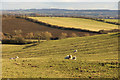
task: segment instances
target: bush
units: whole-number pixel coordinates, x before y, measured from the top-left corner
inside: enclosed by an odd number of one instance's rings
[[[15,35],[20,35],[22,32],[22,30],[14,30]]]
[[[1,31],[0,33],[0,39],[5,39],[6,37],[5,36]]]
[[[50,40],[52,38],[52,34],[50,32],[46,31],[47,32],[38,32],[35,34],[35,38],[39,38],[41,40]]]
[[[30,39],[34,38],[34,33],[32,31],[31,33],[27,33],[26,38]]]
[[[73,33],[69,36],[72,37],[77,37],[77,34]]]
[[[2,44],[26,44],[26,41],[20,38],[15,38],[17,39],[4,39],[2,40]]]
[[[90,36],[90,34],[89,33],[85,33],[84,36]]]
[[[14,40],[18,42],[16,43],[25,43],[25,41],[23,37],[15,37]]]
[[[2,35],[3,39],[8,39],[12,38],[12,35],[8,33],[3,33]]]
[[[61,33],[61,36],[60,34],[59,39],[63,39],[67,37],[68,36],[67,33]]]
[[[46,31],[46,33],[45,31],[43,35],[45,39],[46,40],[50,40],[51,37],[52,39],[52,34],[50,32]]]

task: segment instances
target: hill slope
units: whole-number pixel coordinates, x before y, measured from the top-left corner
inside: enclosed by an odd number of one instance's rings
[[[61,35],[61,33],[67,33],[70,37],[71,33],[74,33],[78,35],[78,36],[82,36],[86,34],[94,35],[98,33],[92,33],[79,31],[71,30],[64,30],[53,28],[51,28],[47,26],[42,25],[28,21],[23,19],[15,18],[11,18],[7,17],[9,18],[3,18],[2,21],[2,29],[3,33],[7,33],[14,34],[14,30],[20,30],[21,29],[23,33],[24,34],[32,32],[34,33],[43,31],[47,31],[52,33],[53,37],[57,37]]]
[[[59,40],[51,41],[47,41],[35,46],[27,45],[21,45],[23,46],[15,45],[3,45],[3,78],[13,77],[16,78],[16,77],[23,78],[47,78],[79,78],[77,77],[84,78],[101,78],[109,78],[118,77],[118,33],[110,34],[105,34],[93,36],[85,37],[81,37],[71,38]],[[68,60],[64,59],[65,56],[70,54],[73,55],[77,57],[77,59],[76,61],[72,60]],[[21,57],[17,60],[9,60],[10,57],[15,57],[13,56],[17,56]],[[72,52],[77,49],[79,51],[76,53]]]
[[[83,30],[97,31],[95,32],[102,30],[107,30],[118,29],[118,26],[116,25],[106,23],[93,20],[80,18],[73,18],[59,17],[28,17],[36,20],[37,20],[41,22],[47,23],[51,25],[54,25],[67,28],[84,29]]]

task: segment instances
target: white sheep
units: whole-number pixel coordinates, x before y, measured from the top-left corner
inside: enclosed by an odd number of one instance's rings
[[[16,57],[16,59],[20,57],[16,56],[15,59]]]
[[[8,58],[11,59],[16,59],[14,58]]]
[[[72,55],[68,55],[64,58],[67,59],[72,59]]]
[[[15,58],[13,57],[8,59],[16,59],[20,57],[16,56]]]
[[[69,55],[69,59],[72,59],[72,55]]]
[[[76,52],[77,52],[77,50],[73,51]]]
[[[72,56],[74,57],[71,59],[76,60],[76,56]]]

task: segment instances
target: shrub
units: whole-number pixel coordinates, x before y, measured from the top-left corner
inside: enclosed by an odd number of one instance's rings
[[[35,38],[36,37],[40,40],[50,40],[52,38],[52,34],[50,32],[46,31],[47,32],[38,32],[35,34]]]
[[[52,34],[50,32],[46,31],[46,33],[45,31],[43,35],[45,38],[45,40],[50,40],[51,37],[52,39]]]
[[[1,32],[0,33],[0,40],[5,39],[5,35]]]
[[[37,32],[36,32],[34,37],[39,40],[38,41],[40,44],[41,34],[42,33]]]
[[[68,36],[67,33],[61,33],[61,36],[60,34],[59,39],[63,39],[67,37]]]
[[[72,37],[77,37],[77,34],[73,33],[69,36]]]
[[[32,31],[31,33],[27,33],[26,38],[30,39],[34,38],[34,33]]]
[[[22,32],[22,30],[14,30],[15,35],[20,35]]]
[[[8,33],[3,33],[2,36],[3,38],[8,39],[12,38],[12,35]]]
[[[84,36],[90,36],[90,34],[89,33],[85,33]]]
[[[13,40],[17,41],[17,43],[25,43],[25,41],[23,37],[20,37],[16,36],[16,38],[15,36]]]
[[[15,38],[7,39],[3,39],[2,42],[4,44],[26,44],[26,41],[22,38],[17,37]]]

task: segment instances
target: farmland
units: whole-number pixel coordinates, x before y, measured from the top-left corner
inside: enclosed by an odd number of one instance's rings
[[[82,29],[89,30],[91,30],[87,32],[82,31],[62,29],[52,27],[45,25],[44,25],[27,20],[19,18],[15,18],[15,17],[11,18],[7,17],[9,18],[4,18],[2,19],[3,33],[7,33],[14,34],[14,30],[22,30],[22,34],[26,36],[26,33],[33,32],[33,33],[37,32],[46,31],[51,32],[54,37],[58,37],[62,32],[66,33],[70,36],[73,32],[79,36],[70,38],[55,40],[41,40],[40,43],[34,43],[22,45],[2,44],[2,63],[3,61],[2,70],[2,77],[5,78],[117,78],[118,76],[119,63],[118,62],[118,37],[119,33],[112,33],[96,35],[99,33],[92,33],[91,31],[93,31],[106,30],[117,29],[118,25],[110,24],[98,21],[88,19],[76,18],[53,17],[28,17],[36,20],[53,25],[61,26],[64,27]],[[77,57],[77,59],[76,60],[72,60],[64,59],[67,55],[72,55]],[[16,57],[14,56],[19,56],[20,58],[14,60],[8,59],[14,57]],[[81,37],[86,34],[88,34],[91,36],[87,36]],[[78,50],[78,52],[74,53],[74,50]],[[27,39],[28,41],[31,40],[32,42],[32,39]]]
[[[29,17],[29,18],[37,20],[41,22],[51,24],[49,25],[54,25],[67,28],[84,29],[82,30],[96,31],[97,32],[101,30],[107,30],[118,29],[118,26],[113,24],[110,24],[106,23],[93,20],[89,19],[77,18],[72,18],[58,17]]]
[[[102,19],[109,22],[114,22],[119,23],[119,20],[117,19]]]
[[[35,33],[36,32],[47,31],[51,33],[52,33],[53,37],[57,37],[63,32],[69,34],[67,35],[71,35],[71,33],[74,33],[78,35],[78,36],[82,36],[87,33],[87,34],[94,35],[98,33],[92,33],[79,31],[71,30],[64,30],[53,28],[47,27],[49,26],[42,25],[28,21],[24,19],[15,18],[11,18],[7,17],[9,18],[3,18],[2,21],[2,29],[3,33],[7,33],[14,34],[14,30],[22,30],[23,34],[26,35],[24,34],[32,32]]]
[[[2,73],[3,78],[117,78],[118,76],[118,68],[119,70],[118,63],[118,33],[112,33],[110,34],[105,34],[90,36],[84,37],[66,38],[68,39],[54,40],[46,41],[36,45],[37,46],[31,46],[34,44],[22,45],[2,45],[3,48],[1,49],[3,50],[2,54],[3,60],[2,58],[3,66],[2,64],[3,75]],[[77,57],[77,60],[68,60],[64,59],[65,56],[70,54],[73,55]],[[19,56],[20,58],[15,61],[16,60],[10,60],[9,57]],[[77,53],[73,53],[74,49],[75,51],[77,48],[78,52]]]

